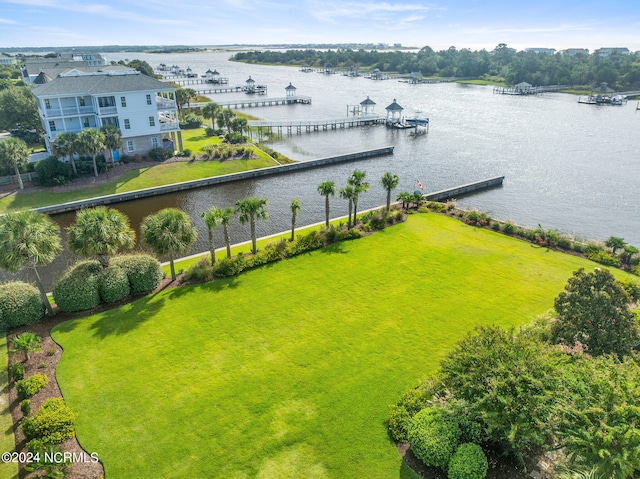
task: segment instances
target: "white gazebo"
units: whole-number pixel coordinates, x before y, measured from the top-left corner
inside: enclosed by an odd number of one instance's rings
[[[368,95],[367,98],[361,102],[360,103],[361,109],[361,113],[364,115],[368,115],[373,113],[373,110],[376,104],[373,100],[372,101]]]
[[[297,95],[296,92],[297,88],[290,82],[288,86],[285,88],[286,92],[286,97],[289,98],[294,97]]]
[[[404,109],[396,102],[395,98],[392,103],[385,108],[387,112],[387,123],[398,123],[402,121],[402,112]]]

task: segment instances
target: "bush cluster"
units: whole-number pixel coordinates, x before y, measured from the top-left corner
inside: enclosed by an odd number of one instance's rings
[[[415,415],[408,428],[407,434],[409,442],[414,453],[425,465],[446,469],[457,447],[461,432],[456,420],[447,412],[443,409],[434,407],[426,407]]]
[[[25,375],[25,370],[23,364],[20,362],[15,362],[11,367],[11,374],[14,381],[15,382],[16,382],[23,379]]]
[[[437,202],[427,202],[421,210],[441,213],[446,212],[458,217],[467,224],[482,227],[489,227],[493,230],[524,239],[543,247],[570,250],[583,254],[590,260],[609,266],[621,267],[635,274],[640,274],[640,254],[637,248],[627,245],[620,248],[618,253],[605,249],[602,244],[594,242],[585,243],[577,240],[571,236],[562,234],[555,230],[545,230],[539,225],[534,229],[526,228],[517,226],[510,221],[503,222],[492,219],[485,213],[474,210],[465,210],[456,209],[455,203],[449,202],[445,204]]]
[[[448,467],[448,479],[484,479],[488,471],[488,463],[485,455],[482,449],[479,445],[471,443],[463,443],[457,449],[450,461]]]
[[[245,270],[321,248],[335,242],[352,239],[361,238],[362,232],[357,229],[340,231],[331,226],[320,231],[312,231],[304,235],[298,235],[294,241],[281,240],[274,244],[267,245],[265,249],[251,256],[240,254],[231,258],[224,258],[217,261],[213,266],[209,266],[207,260],[201,261],[187,270],[185,274],[185,280],[194,280],[199,281],[212,279],[214,277],[220,278],[234,276]]]
[[[161,162],[173,156],[173,152],[161,147],[151,149],[148,153],[148,157],[154,161]]]
[[[56,156],[51,156],[38,162],[35,166],[35,171],[38,176],[38,184],[45,186],[53,186],[65,184],[71,180],[74,176],[73,170],[70,163],[60,161]]]
[[[431,395],[420,389],[416,388],[405,392],[396,405],[392,406],[388,425],[389,432],[394,440],[401,442],[408,442],[408,437],[407,432],[413,418],[421,410],[428,406]]]
[[[74,436],[74,429],[76,414],[67,406],[62,398],[51,398],[44,402],[38,411],[30,418],[26,418],[22,421],[21,426],[24,434],[28,441],[38,441],[45,445],[62,443],[65,440]]]
[[[23,325],[31,324],[38,321],[44,317],[45,313],[45,307],[40,294],[37,288],[30,284],[18,281],[11,281],[9,282],[0,284],[0,331],[5,331],[12,328]]]
[[[20,402],[20,409],[23,414],[25,417],[29,415],[31,411],[31,403],[30,399],[25,399]]]
[[[99,294],[102,301],[106,303],[110,303],[122,300],[130,294],[130,286],[126,271],[120,267],[114,266],[110,266],[100,271],[98,280]]]
[[[204,122],[204,118],[201,116],[194,113],[189,113],[179,125],[181,129],[191,129],[200,128]]]
[[[100,297],[98,281],[100,272],[102,268],[99,262],[95,260],[86,261],[80,262],[70,268],[54,286],[53,291],[53,295],[55,302],[61,311],[66,312],[72,312],[81,311],[97,307],[100,303]]]
[[[36,373],[26,379],[20,380],[15,383],[17,394],[19,399],[23,400],[31,397],[44,388],[48,383],[48,377],[44,374]]]
[[[53,297],[60,310],[66,312],[81,311],[94,308],[103,302],[110,303],[121,300],[130,295],[150,292],[156,288],[161,282],[163,275],[159,261],[150,255],[141,254],[116,257],[111,260],[111,265],[107,268],[103,268],[98,261],[94,260],[80,262],[70,268],[56,284],[53,289]]]
[[[151,292],[159,285],[163,278],[163,274],[160,263],[155,257],[147,254],[133,254],[131,255],[125,255],[116,257],[111,260],[111,265],[122,269],[126,272],[129,283],[131,294],[138,294]]]
[[[78,172],[78,175],[94,175],[93,163],[93,159],[90,157],[81,157],[77,160],[75,160],[76,168]],[[105,157],[101,154],[96,156],[96,165],[99,173],[103,173],[107,171],[107,166]]]

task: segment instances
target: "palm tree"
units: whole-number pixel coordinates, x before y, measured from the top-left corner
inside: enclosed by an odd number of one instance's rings
[[[55,314],[42,283],[37,267],[50,264],[62,250],[59,232],[59,226],[46,215],[30,210],[8,213],[0,217],[0,238],[2,238],[3,246],[0,250],[0,268],[15,273],[25,268],[29,268],[33,271],[40,294],[50,316]]]
[[[219,212],[222,210],[216,207],[211,207],[207,212],[203,212],[201,216],[204,220],[208,230],[208,235],[209,247],[211,259],[211,264],[214,265],[216,261],[214,242],[213,232],[215,228],[221,224]]]
[[[148,246],[159,256],[169,256],[172,281],[176,280],[174,261],[175,256],[186,253],[195,241],[197,236],[197,229],[191,225],[191,221],[188,214],[176,208],[166,208],[144,218],[141,227],[142,240]]]
[[[412,193],[404,192],[400,192],[395,200],[403,202],[402,203],[402,208],[406,210],[407,209],[408,209],[410,205],[413,200],[414,196]]]
[[[25,361],[29,361],[29,353],[34,352],[41,352],[41,338],[32,332],[26,331],[19,335],[15,336],[12,340],[12,347],[10,352],[22,352],[25,356]]]
[[[386,172],[381,179],[381,183],[387,193],[386,209],[388,213],[390,209],[391,195],[391,191],[397,187],[399,183],[399,179],[398,175],[393,174]]]
[[[15,173],[17,177],[20,190],[24,189],[24,185],[20,173],[19,169],[21,165],[27,163],[29,159],[29,154],[27,144],[22,140],[18,138],[8,138],[3,141],[0,141],[0,163],[5,166],[9,167],[13,166]]]
[[[218,213],[220,223],[223,227],[227,253],[227,258],[231,258],[231,247],[228,228],[232,219],[236,212],[236,210],[232,207],[228,207],[223,210],[218,210],[217,215]]]
[[[211,119],[211,127],[215,129],[214,121],[219,110],[220,110],[220,106],[214,102],[210,102],[205,105],[202,109],[203,116],[207,119]]]
[[[317,189],[318,193],[325,197],[325,212],[326,220],[325,224],[328,228],[329,225],[330,209],[329,196],[334,196],[336,191],[335,187],[335,183],[332,181],[325,181],[320,184]]]
[[[237,211],[240,214],[239,219],[242,225],[249,221],[250,225],[252,244],[252,253],[256,254],[257,250],[256,241],[256,219],[266,220],[268,217],[265,207],[268,199],[263,199],[251,197],[236,202]]]
[[[218,112],[217,117],[218,126],[220,127],[224,126],[227,130],[227,133],[231,133],[232,129],[231,128],[231,123],[233,119],[237,115],[229,108],[225,108],[227,109],[222,109]]]
[[[113,150],[117,150],[121,148],[123,143],[122,138],[122,133],[120,129],[116,126],[112,124],[105,124],[100,130],[104,137],[104,143],[105,147],[109,152],[110,158],[112,162],[114,161],[113,154]]]
[[[626,245],[627,244],[623,238],[618,237],[614,237],[612,236],[605,241],[605,246],[611,248],[612,250],[612,254],[615,255],[617,250],[619,249],[623,249]]]
[[[180,118],[184,117],[183,116],[182,111],[183,107],[188,101],[188,93],[185,89],[179,88],[175,91],[176,103],[178,110]]]
[[[76,151],[81,155],[91,156],[93,161],[94,174],[97,178],[98,174],[96,159],[97,154],[105,149],[105,139],[103,133],[93,128],[89,128],[81,131],[77,136]]]
[[[296,219],[299,213],[300,207],[298,200],[294,198],[290,206],[290,207],[292,214],[292,224],[291,237],[291,241],[293,241],[295,237],[295,233]]]
[[[67,229],[67,240],[69,249],[83,257],[96,257],[103,267],[109,267],[110,257],[117,253],[120,249],[131,249],[135,242],[135,231],[130,227],[128,217],[120,211],[104,206],[79,210],[76,215],[76,222]]]
[[[72,132],[63,132],[56,136],[52,144],[53,153],[58,157],[68,157],[70,161],[74,174],[77,175],[77,168],[75,162],[74,155],[76,151],[77,134]]]
[[[365,171],[355,170],[347,181],[348,185],[353,186],[354,190],[354,193],[352,201],[353,203],[353,225],[355,226],[357,222],[357,206],[360,193],[368,191],[369,183],[364,181],[366,175]]]
[[[231,127],[232,131],[238,133],[242,135],[245,130],[247,130],[248,126],[248,121],[244,118],[240,118],[236,117],[231,120]]]
[[[189,113],[191,113],[190,102],[195,99],[196,99],[198,95],[197,91],[191,88],[186,88],[182,90],[185,92],[185,96]]]
[[[351,222],[353,205],[353,201],[355,194],[355,190],[353,186],[349,185],[341,189],[339,193],[341,198],[348,200],[349,204],[348,211],[349,211],[348,222],[348,229],[351,229]]]

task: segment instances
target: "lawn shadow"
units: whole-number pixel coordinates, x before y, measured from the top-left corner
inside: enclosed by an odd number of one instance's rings
[[[347,251],[345,251],[343,242],[336,242],[322,248],[319,250],[324,254],[328,255],[337,254],[347,254]]]

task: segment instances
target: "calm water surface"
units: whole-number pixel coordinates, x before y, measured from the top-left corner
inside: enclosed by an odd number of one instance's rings
[[[378,182],[385,171],[399,174],[401,181],[397,191],[414,191],[418,178],[429,192],[497,175],[505,175],[504,187],[458,200],[459,205],[484,211],[499,219],[509,219],[522,225],[555,229],[584,238],[605,239],[611,235],[623,237],[629,243],[640,247],[640,204],[638,139],[640,135],[640,114],[634,101],[622,107],[579,105],[575,96],[555,93],[526,97],[493,94],[491,87],[453,84],[411,85],[392,80],[382,81],[300,72],[297,68],[250,65],[228,61],[228,52],[163,55],[130,53],[106,56],[111,60],[140,58],[155,67],[161,63],[191,68],[200,75],[210,68],[229,78],[229,86],[243,85],[249,76],[268,87],[268,96],[283,97],[290,82],[297,88],[297,94],[312,96],[312,104],[244,109],[246,113],[268,120],[337,118],[347,115],[348,106],[358,104],[368,96],[377,103],[375,113],[385,113],[384,108],[395,99],[410,117],[418,113],[431,118],[429,134],[415,137],[408,131],[396,131],[377,126],[286,136],[270,145],[276,150],[298,161],[389,145],[395,145],[394,155],[297,173],[209,188],[117,205],[137,225],[143,217],[164,207],[175,206],[188,212],[199,228],[199,239],[192,252],[207,250],[206,231],[199,214],[213,205],[226,207],[247,196],[268,197],[269,221],[258,224],[258,235],[275,233],[290,228],[290,203],[293,198],[300,200],[299,226],[324,220],[324,201],[315,190],[321,181],[334,180],[339,189],[354,168],[366,171],[371,187],[361,198],[358,209],[380,206],[385,200],[385,193]],[[231,232],[233,242],[249,240],[248,227],[237,224]],[[347,203],[335,197],[332,202],[332,216],[347,214]],[[54,269],[61,270],[74,259],[66,256],[56,261]],[[64,226],[73,221],[74,215],[60,215],[55,218]],[[215,101],[224,101],[245,93],[210,96]]]

